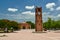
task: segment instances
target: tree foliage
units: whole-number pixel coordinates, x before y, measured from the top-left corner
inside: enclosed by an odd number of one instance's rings
[[[51,18],[48,18],[48,21],[43,23],[43,27],[47,29],[60,29],[60,20],[54,21],[56,20],[51,20]]]
[[[11,27],[15,30],[19,29],[18,24],[17,22],[8,20],[7,19],[4,19],[0,20],[0,28],[6,28],[6,26],[9,30]],[[43,27],[46,29],[60,29],[60,20],[54,21],[56,20],[51,20],[51,18],[48,18],[48,21],[43,23]],[[29,21],[25,22],[28,23],[31,25],[31,29],[34,29],[35,28],[35,24],[33,22]]]
[[[6,19],[2,19],[1,21],[0,19],[0,28],[6,28],[10,29],[11,27],[15,30],[18,29],[18,23],[14,21],[11,21]]]

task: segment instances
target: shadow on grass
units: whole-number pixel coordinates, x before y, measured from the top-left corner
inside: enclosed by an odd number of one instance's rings
[[[17,32],[0,32],[1,33],[19,33]]]
[[[0,37],[7,37],[7,35],[0,35]]]

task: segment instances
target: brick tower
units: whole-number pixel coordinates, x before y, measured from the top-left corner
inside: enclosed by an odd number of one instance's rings
[[[41,31],[39,32],[43,31],[42,22],[42,7],[36,7],[35,12],[35,28],[36,26],[35,31],[38,32]]]

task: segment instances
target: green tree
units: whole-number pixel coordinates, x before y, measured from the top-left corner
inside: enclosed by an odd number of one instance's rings
[[[52,27],[51,22],[51,18],[48,18],[48,26],[49,28],[47,29],[51,29],[51,25]]]
[[[54,30],[59,29],[60,29],[60,20],[54,21],[56,20],[51,20],[51,18],[48,18],[48,21],[43,23],[43,27],[47,29],[56,29]]]
[[[6,19],[2,19],[1,21],[0,19],[0,28],[4,28],[8,27],[6,28],[11,29],[11,27],[15,30],[19,29],[18,28],[18,23],[14,21],[11,21]]]

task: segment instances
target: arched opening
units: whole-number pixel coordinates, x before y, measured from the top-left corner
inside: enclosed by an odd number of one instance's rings
[[[40,15],[40,12],[38,12],[38,15]]]
[[[24,29],[26,29],[24,25],[23,28]]]

